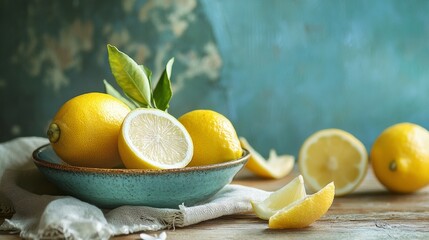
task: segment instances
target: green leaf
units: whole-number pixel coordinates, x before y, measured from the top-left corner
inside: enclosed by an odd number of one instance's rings
[[[157,108],[155,101],[154,103],[152,88],[153,90],[152,85],[152,71],[150,69],[143,65],[139,65],[145,72],[147,77],[148,77],[150,89],[151,89],[151,95],[150,99],[151,105],[155,108]]]
[[[169,103],[171,99],[172,96],[171,81],[170,82],[172,66],[174,62],[174,58],[173,58],[168,61],[168,62],[165,69],[162,74],[153,92],[153,98],[156,105],[158,109],[166,111],[169,107]]]
[[[108,44],[107,46],[111,70],[118,84],[122,89],[126,95],[136,102],[142,107],[146,106],[153,107],[151,103],[151,92],[150,83],[145,71],[132,59],[127,55],[119,50],[114,46]]]
[[[147,77],[149,80],[149,82],[151,82],[152,72],[150,69],[143,65],[139,65],[145,72]]]
[[[126,105],[130,107],[130,109],[134,109],[138,106],[136,105],[124,97],[111,85],[105,80],[103,80],[106,92],[108,94],[120,100],[126,104]]]
[[[147,108],[150,106],[143,104],[137,102],[128,95],[125,93],[126,97],[135,105],[137,106],[137,108]]]

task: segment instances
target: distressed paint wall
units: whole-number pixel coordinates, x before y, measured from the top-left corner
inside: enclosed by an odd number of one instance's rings
[[[0,129],[0,141],[27,135],[44,135],[50,120],[61,105],[73,96],[90,91],[105,91],[101,80],[106,79],[113,85],[114,81],[108,64],[106,44],[111,43],[128,54],[139,63],[143,63],[152,69],[157,79],[169,58],[175,57],[173,86],[179,106],[174,113],[182,114],[185,109],[180,107],[186,100],[194,100],[188,106],[195,106],[195,99],[186,98],[186,94],[179,94],[189,81],[197,81],[201,88],[195,89],[200,97],[211,91],[210,85],[218,80],[222,63],[210,26],[201,7],[196,0],[168,1],[68,1],[64,2],[54,1],[24,1],[0,0],[1,17],[0,30],[2,31],[0,69],[0,104],[1,108]]]
[[[215,1],[211,0],[151,1],[24,1],[0,0],[1,23],[0,98],[1,113],[0,124],[0,142],[19,136],[43,135],[49,120],[66,100],[80,93],[91,91],[103,91],[102,79],[113,80],[107,61],[106,43],[112,43],[138,61],[154,69],[159,74],[167,60],[174,56],[176,60],[173,72],[174,95],[170,112],[176,116],[196,108],[210,108],[223,113],[233,121],[239,134],[245,137],[265,155],[272,146],[282,153],[296,154],[305,137],[320,129],[332,127],[341,128],[354,134],[369,148],[377,135],[386,127],[396,122],[411,121],[429,128],[427,101],[429,89],[429,16],[429,1],[398,1],[383,0],[375,1],[305,0],[301,1],[255,0]]]

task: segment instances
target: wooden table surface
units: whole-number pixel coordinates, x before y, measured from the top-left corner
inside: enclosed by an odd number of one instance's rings
[[[385,190],[375,178],[371,170],[368,175],[356,191],[344,197],[335,198],[333,204],[325,216],[308,227],[303,229],[287,230],[272,230],[268,229],[267,221],[261,220],[251,213],[231,215],[208,221],[184,228],[166,230],[167,239],[319,239],[429,239],[429,187],[413,194],[404,195],[392,194]],[[273,191],[283,186],[297,175],[296,171],[283,179],[277,180],[265,180],[252,176],[245,172],[240,173],[233,183]],[[132,235],[120,236],[113,238],[125,240],[139,239],[138,233]],[[6,235],[2,234],[0,239],[17,239],[18,235]],[[152,236],[161,232],[151,232]]]

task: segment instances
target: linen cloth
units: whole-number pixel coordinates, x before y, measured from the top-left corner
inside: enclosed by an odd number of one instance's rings
[[[4,231],[19,230],[21,237],[33,239],[52,238],[83,239],[107,239],[114,235],[127,234],[140,231],[153,231],[187,226],[226,215],[247,212],[251,210],[250,200],[260,201],[269,196],[270,192],[244,186],[229,184],[207,201],[195,206],[180,205],[177,209],[166,209],[141,206],[123,206],[113,209],[102,209],[73,197],[64,195],[38,171],[32,161],[32,152],[38,147],[49,142],[46,138],[34,137],[22,137],[0,144],[0,193],[8,198],[13,206],[15,213],[11,219],[7,219],[0,227]],[[0,201],[0,213],[11,210],[4,201]]]

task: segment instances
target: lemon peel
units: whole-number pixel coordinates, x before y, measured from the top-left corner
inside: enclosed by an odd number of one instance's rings
[[[276,179],[282,178],[288,175],[293,169],[295,160],[292,155],[277,155],[276,151],[273,149],[270,150],[269,157],[267,160],[262,157],[249,143],[244,137],[240,137],[240,142],[242,147],[248,150],[251,155],[246,166],[251,172],[261,177],[267,178]]]

